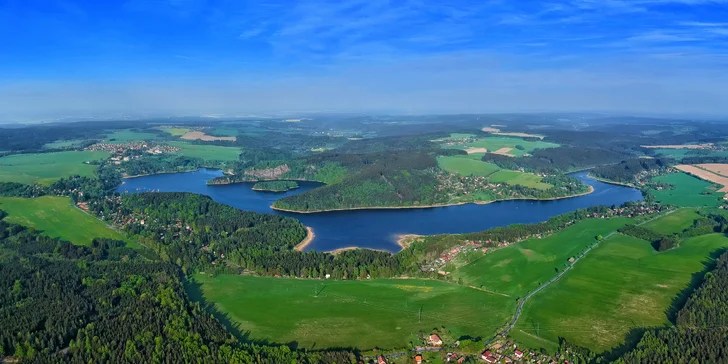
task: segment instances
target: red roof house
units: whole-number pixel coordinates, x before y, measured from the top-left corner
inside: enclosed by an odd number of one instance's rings
[[[414,357],[416,364],[421,364],[423,359],[422,355],[419,355],[419,354]]]
[[[524,353],[518,350],[517,351],[516,349],[514,353],[517,358],[521,358],[523,357]]]
[[[431,344],[435,346],[439,346],[443,344],[443,343],[440,337],[436,334],[433,334],[429,336],[428,340]]]

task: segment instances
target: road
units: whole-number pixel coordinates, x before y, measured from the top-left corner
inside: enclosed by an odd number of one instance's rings
[[[547,287],[551,284],[559,279],[575,265],[580,259],[586,255],[602,241],[607,239],[618,232],[613,231],[591,246],[580,255],[568,266],[560,272],[553,278],[536,289],[521,299],[514,317],[512,321],[505,330],[489,341],[485,343],[487,345],[499,336],[506,336],[515,326],[522,312],[522,310],[526,302],[533,296]],[[663,214],[661,214],[650,219],[642,222],[636,225],[642,225],[677,211],[677,210],[671,210]]]

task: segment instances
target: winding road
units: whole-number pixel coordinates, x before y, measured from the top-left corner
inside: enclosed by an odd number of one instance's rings
[[[547,287],[551,284],[559,279],[575,265],[580,259],[586,255],[601,242],[607,239],[618,232],[617,231],[613,231],[591,246],[580,255],[568,266],[553,278],[536,289],[521,299],[517,308],[517,310],[513,319],[507,328],[486,343],[486,346],[493,341],[499,336],[506,336],[515,326],[520,317],[523,308],[526,302],[533,296]],[[636,225],[639,226],[668,215],[678,210],[677,208],[676,210],[671,210],[663,214],[661,214]]]

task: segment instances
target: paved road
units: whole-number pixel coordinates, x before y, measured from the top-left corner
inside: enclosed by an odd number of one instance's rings
[[[513,329],[521,315],[523,307],[528,300],[533,296],[547,287],[552,283],[556,281],[572,268],[579,260],[590,252],[594,247],[598,246],[600,242],[610,237],[616,233],[616,230],[603,237],[603,239],[598,241],[587,249],[584,253],[575,258],[574,262],[573,262],[553,278],[525,296],[520,301],[515,315],[512,321],[508,326],[508,327],[495,337],[486,343],[486,346],[496,338],[499,336],[505,336]],[[652,221],[656,219],[670,214],[678,210],[672,210],[662,214],[661,214],[650,219],[637,224],[638,226]]]

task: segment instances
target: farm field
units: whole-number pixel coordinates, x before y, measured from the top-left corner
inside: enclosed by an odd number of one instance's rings
[[[211,145],[201,145],[182,142],[168,142],[169,145],[181,148],[177,153],[187,157],[200,158],[206,160],[211,160],[234,161],[238,159],[240,153],[240,149],[235,147],[226,147]]]
[[[437,158],[438,165],[440,168],[449,172],[465,176],[480,176],[487,177],[500,170],[500,168],[494,164],[485,162],[471,158],[468,156],[441,156]]]
[[[597,219],[589,219],[581,221],[566,229],[549,237],[542,239],[533,238],[494,251],[458,269],[452,273],[455,279],[462,278],[465,284],[474,286],[496,292],[508,294],[515,298],[524,296],[556,275],[556,269],[562,270],[568,262],[569,258],[577,255],[595,243],[595,237],[599,235],[606,235],[633,221],[626,218],[614,218],[609,220]]]
[[[236,141],[236,136],[224,137],[211,136],[202,131],[190,131],[181,136],[181,139],[188,140],[216,141]]]
[[[702,180],[684,173],[675,173],[663,176],[659,176],[653,179],[655,181],[669,184],[674,186],[674,189],[665,189],[660,191],[654,190],[652,192],[657,202],[683,207],[695,207],[702,206],[715,207],[722,204],[722,199],[725,194],[716,192],[718,189],[711,183]]]
[[[698,219],[700,216],[695,209],[681,209],[672,213],[642,225],[642,227],[647,228],[659,233],[669,235],[676,233],[679,233],[693,225],[694,220]]]
[[[213,278],[198,274],[187,288],[191,298],[215,303],[217,308],[244,332],[249,332],[252,338],[278,343],[296,342],[304,348],[356,347],[361,349],[409,347],[411,341],[416,341],[420,330],[428,333],[434,328],[445,327],[453,336],[468,335],[485,337],[494,334],[514,312],[516,302],[513,298],[489,293],[470,288],[432,280],[386,279],[362,281],[327,281],[232,275],[220,275]]]
[[[717,191],[720,192],[728,192],[728,178],[717,174],[704,168],[699,168],[698,166],[688,165],[676,165],[675,168],[696,177],[722,186],[723,187]]]
[[[97,167],[98,166],[87,164],[85,162],[105,159],[109,157],[109,153],[100,151],[96,152],[84,151],[68,151],[61,152],[34,154],[22,154],[12,155],[0,158],[0,181],[5,182],[14,182],[28,184],[38,183],[45,185],[49,185],[56,180],[61,178],[75,175],[79,175],[89,177],[93,177]]]
[[[173,136],[179,137],[189,132],[190,130],[189,128],[173,127],[159,127],[158,129],[168,133]]]
[[[654,150],[656,156],[670,157],[679,160],[686,157],[696,156],[719,157],[728,157],[728,151],[726,150],[687,149],[683,148],[684,149],[658,149]]]
[[[485,149],[489,152],[494,152],[506,148],[512,148],[507,154],[517,157],[519,157],[531,152],[536,149],[553,148],[560,146],[553,143],[541,141],[528,141],[518,137],[496,136],[486,136],[467,143],[460,143],[452,145],[444,145],[445,148],[468,150],[469,148],[478,149]],[[522,146],[524,149],[520,149],[515,146]],[[452,134],[450,139],[454,139],[453,135],[458,135],[456,134]]]
[[[679,293],[688,287],[694,274],[706,270],[709,263],[718,251],[728,247],[728,238],[720,234],[706,235],[688,239],[682,242],[680,247],[660,253],[656,252],[649,242],[619,234],[607,239],[580,261],[558,281],[529,300],[524,307],[522,316],[511,334],[515,339],[533,348],[542,347],[553,350],[558,344],[559,337],[563,337],[573,344],[585,347],[597,352],[603,352],[623,344],[631,329],[661,327],[670,324],[666,313]]]
[[[224,127],[217,127],[213,129],[212,130],[209,134],[215,136],[232,137],[236,137],[239,133],[238,129],[234,128]]]
[[[104,223],[71,205],[71,199],[64,197],[44,196],[32,199],[11,197],[0,197],[0,209],[10,214],[4,219],[9,222],[35,228],[41,231],[47,236],[60,238],[78,245],[90,245],[93,239],[99,237],[126,241],[128,247],[138,247],[137,244],[125,239],[123,235],[114,230],[107,227]]]
[[[153,133],[145,132],[140,132],[128,129],[122,130],[117,130],[112,133],[107,134],[107,141],[112,142],[118,142],[120,143],[134,141],[150,140],[161,139],[159,135]]]
[[[507,170],[501,170],[489,176],[489,182],[500,183],[504,183],[512,185],[517,185],[544,190],[551,188],[554,185],[542,182],[542,177],[529,173]]]

